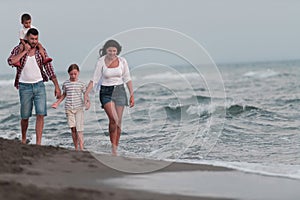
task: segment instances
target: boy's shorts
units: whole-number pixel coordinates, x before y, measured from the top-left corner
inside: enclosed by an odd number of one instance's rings
[[[66,110],[67,121],[70,128],[75,127],[77,131],[83,131],[84,129],[84,113],[83,108],[79,108],[77,109],[70,109]]]
[[[19,93],[20,103],[21,105],[20,110],[21,118],[23,119],[27,119],[32,116],[32,115],[33,103],[35,107],[35,111],[36,115],[41,115],[46,116],[47,114],[46,95],[45,86],[42,80],[41,82],[33,83],[19,83]]]

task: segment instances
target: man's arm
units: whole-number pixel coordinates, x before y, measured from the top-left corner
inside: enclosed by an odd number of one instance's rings
[[[61,90],[58,83],[57,78],[54,71],[54,68],[51,63],[46,63],[48,64],[44,65],[44,69],[45,69],[47,75],[53,83],[55,87],[55,89],[54,94],[57,99],[59,99],[61,95]],[[46,57],[47,55],[46,49],[45,48],[44,50]]]
[[[18,62],[18,60],[19,62],[21,58],[27,54],[30,49],[30,45],[26,44],[24,49],[21,53],[20,50],[20,45],[15,47],[12,51],[11,54],[8,59],[8,64],[12,66]]]
[[[55,87],[54,95],[58,100],[61,96],[61,89],[60,88],[56,77],[52,77],[51,79]]]

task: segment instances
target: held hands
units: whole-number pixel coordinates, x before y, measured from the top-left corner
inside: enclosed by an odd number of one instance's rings
[[[59,99],[61,96],[61,91],[59,87],[55,87],[54,96],[57,98],[55,99]]]
[[[52,106],[51,107],[55,109],[58,107],[61,102],[65,99],[66,95],[64,92],[61,96],[60,94],[60,96],[56,102],[52,104]],[[59,91],[60,93],[60,90]]]
[[[84,100],[85,108],[87,111],[90,107],[90,100],[88,95],[84,95]]]
[[[54,102],[56,103],[53,103],[51,107],[55,109],[58,107],[59,103],[58,102]]]

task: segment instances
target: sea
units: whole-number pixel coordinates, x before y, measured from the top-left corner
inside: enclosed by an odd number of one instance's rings
[[[206,164],[231,168],[243,171],[266,175],[300,179],[300,61],[288,61],[258,62],[245,63],[217,64],[215,70],[211,71],[209,66],[201,68],[181,65],[165,66],[151,64],[130,69],[131,73],[135,96],[135,104],[133,108],[125,107],[122,124],[122,133],[118,152],[120,156],[172,161],[197,164]],[[98,92],[96,88],[90,95],[92,104],[90,109],[85,112],[85,125],[84,134],[85,150],[95,153],[109,154],[111,150],[108,129],[108,119],[100,105]],[[20,130],[19,101],[18,92],[13,86],[14,74],[1,74],[0,79],[0,87],[1,91],[0,100],[0,137],[19,140],[21,136]],[[48,115],[45,119],[42,144],[74,149],[70,132],[67,123],[63,103],[56,109],[51,109],[51,104],[55,102],[53,83],[46,83]],[[35,144],[35,117],[31,117],[29,122],[28,137],[30,144]],[[92,70],[81,70],[80,80],[88,83],[93,74]],[[60,84],[69,77],[66,71],[57,73]],[[205,68],[210,73],[205,73]]]

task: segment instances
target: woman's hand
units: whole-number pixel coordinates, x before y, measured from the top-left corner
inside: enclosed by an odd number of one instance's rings
[[[130,95],[130,102],[129,100],[130,104],[130,106],[129,104],[130,108],[134,106],[134,95],[132,95],[134,94]]]
[[[90,108],[90,100],[88,95],[86,93],[84,96],[84,102],[86,111],[87,110]]]

